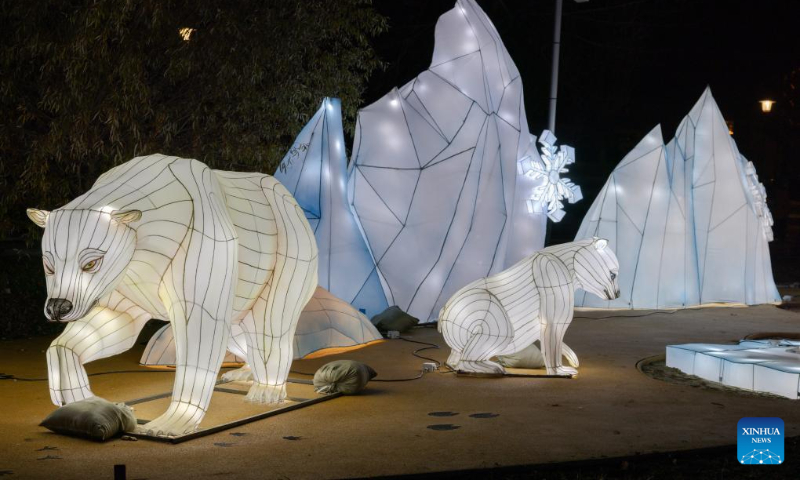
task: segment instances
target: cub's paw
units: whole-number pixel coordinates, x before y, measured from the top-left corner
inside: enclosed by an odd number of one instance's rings
[[[246,365],[242,367],[225,373],[222,375],[222,380],[227,382],[240,381],[249,381],[253,380],[252,372],[250,366]]]
[[[504,375],[506,372],[503,366],[495,362],[487,360],[485,361],[467,361],[463,360],[458,363],[458,367],[456,370],[460,371],[493,375]]]
[[[569,376],[573,376],[571,377],[577,376],[578,372],[577,369],[571,367],[565,366],[560,366],[553,368],[547,367],[547,374],[550,375]]]
[[[287,395],[285,383],[280,385],[270,385],[254,383],[251,387],[245,399],[250,402],[264,404],[279,404],[285,401]]]

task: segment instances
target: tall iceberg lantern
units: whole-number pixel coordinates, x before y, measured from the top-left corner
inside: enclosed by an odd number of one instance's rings
[[[349,174],[349,199],[377,265],[387,299],[423,321],[434,320],[446,300],[461,287],[474,280],[499,271],[543,247],[548,208],[539,206],[544,200],[536,200],[536,210],[529,214],[528,204],[537,187],[542,187],[550,176],[527,175],[518,164],[525,160],[541,165],[535,137],[528,133],[520,75],[490,20],[473,0],[459,0],[454,8],[440,17],[435,30],[436,41],[431,66],[410,82],[360,111]]]
[[[347,202],[346,186],[347,164],[343,134],[340,99],[325,98],[320,108],[300,133],[289,151],[280,164],[275,176],[295,197],[303,210],[315,234],[319,251],[319,285],[341,299],[363,310],[370,318],[388,307],[374,262]]]
[[[772,275],[768,243],[772,238],[772,219],[765,201],[766,193],[755,172],[755,167],[740,154],[709,88],[680,124],[673,140],[664,146],[660,127],[654,128],[617,166],[584,218],[576,239],[598,236],[608,238],[620,261],[621,298],[611,301],[600,301],[582,292],[576,295],[576,305],[589,307],[634,308],[686,307],[714,303],[762,304],[781,302]]]

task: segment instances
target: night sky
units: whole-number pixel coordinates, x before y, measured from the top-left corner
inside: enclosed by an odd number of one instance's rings
[[[551,229],[549,244],[572,240],[586,210],[616,164],[659,122],[666,142],[671,139],[678,124],[709,85],[725,118],[734,123],[734,137],[742,153],[755,163],[778,223],[787,221],[791,200],[800,201],[796,186],[800,181],[798,152],[800,132],[798,105],[790,108],[790,101],[800,102],[800,93],[790,88],[790,72],[800,68],[800,1],[640,0],[590,0],[587,4],[565,0],[562,28],[561,63],[556,131],[559,141],[577,147],[577,162],[567,175],[583,187],[584,200],[567,208],[567,217]],[[522,75],[528,123],[532,133],[538,135],[547,123],[554,8],[555,0],[482,0],[478,2],[493,22]],[[390,30],[376,41],[377,50],[388,66],[373,76],[364,102],[369,104],[396,86],[401,86],[427,68],[433,52],[435,20],[454,5],[454,0],[375,0],[376,9],[389,18]],[[758,101],[767,97],[778,102],[769,116],[762,113]],[[776,246],[785,243],[785,224],[778,224]],[[800,70],[793,83],[800,90]]]

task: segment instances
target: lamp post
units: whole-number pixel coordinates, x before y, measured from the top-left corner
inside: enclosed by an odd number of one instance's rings
[[[761,105],[761,109],[763,113],[770,113],[772,110],[772,108],[776,102],[772,100],[766,99],[767,100],[762,100],[759,102]]]
[[[556,108],[557,100],[559,64],[560,47],[561,21],[563,4],[563,0],[556,0],[552,57],[551,78],[551,83],[549,105],[548,128],[551,132],[555,132]]]
[[[563,0],[556,0],[554,24],[553,46],[552,55],[551,82],[549,105],[548,128],[551,132],[555,133],[556,110],[558,91],[558,78],[559,68],[560,46],[561,24],[563,5]],[[576,3],[585,3],[590,0],[575,0]]]

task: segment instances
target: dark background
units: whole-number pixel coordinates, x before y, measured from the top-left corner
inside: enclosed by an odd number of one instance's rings
[[[582,188],[584,200],[566,208],[567,216],[558,224],[550,223],[549,245],[573,240],[584,214],[617,163],[657,124],[661,124],[665,142],[670,141],[679,123],[709,85],[726,120],[733,122],[734,136],[741,153],[753,162],[768,192],[768,203],[774,215],[777,253],[783,255],[787,243],[800,248],[800,218],[789,219],[789,212],[798,212],[800,125],[800,1],[636,0],[591,0],[585,4],[565,0],[562,24],[559,93],[556,127],[559,142],[575,146],[577,160],[567,175]],[[530,131],[538,136],[547,126],[555,0],[486,0],[478,2],[493,22],[523,77],[526,112]],[[374,6],[389,19],[389,30],[377,39],[376,48],[389,67],[372,76],[365,97],[365,105],[375,101],[395,86],[401,86],[428,67],[433,51],[435,22],[440,15],[453,7],[453,0],[377,0]],[[791,268],[776,268],[776,281],[800,281],[796,261]],[[761,113],[759,101],[767,98],[778,101],[769,115]]]

